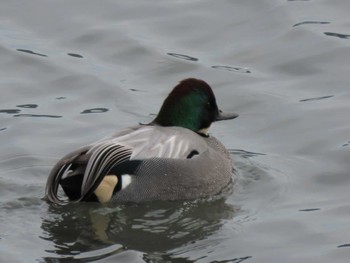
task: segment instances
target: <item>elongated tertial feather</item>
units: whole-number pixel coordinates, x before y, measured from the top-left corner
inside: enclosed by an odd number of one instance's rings
[[[56,203],[65,203],[65,201],[60,199],[57,194],[58,194],[58,189],[61,178],[64,176],[69,169],[75,159],[84,154],[92,147],[90,146],[85,146],[83,147],[78,149],[66,155],[60,160],[56,164],[51,171],[46,184],[46,188],[45,192],[47,197],[49,201]]]
[[[105,142],[93,147],[91,145],[83,147],[64,156],[53,168],[50,173],[46,186],[46,196],[51,202],[63,204],[69,202],[68,200],[63,200],[58,197],[58,190],[61,179],[66,175],[68,175],[72,164],[84,165],[87,162],[86,168],[84,172],[79,198],[75,200],[71,200],[70,202],[78,202],[87,198],[94,192],[104,178],[113,167],[129,159],[132,153],[132,149],[124,146],[107,142]],[[88,157],[88,161],[83,161]],[[83,163],[79,163],[81,159]]]
[[[91,156],[88,163],[85,171],[81,188],[81,200],[90,195],[98,186],[102,180],[114,166],[119,164],[129,159],[132,153],[132,149],[124,146],[113,144],[108,143],[104,143],[95,148],[94,148]]]

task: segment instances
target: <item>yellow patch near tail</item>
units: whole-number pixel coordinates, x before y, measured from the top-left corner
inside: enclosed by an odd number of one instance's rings
[[[117,176],[113,175],[106,175],[100,184],[96,189],[95,192],[94,192],[97,198],[100,203],[106,203],[110,201],[112,197],[114,189],[118,182],[118,180]]]

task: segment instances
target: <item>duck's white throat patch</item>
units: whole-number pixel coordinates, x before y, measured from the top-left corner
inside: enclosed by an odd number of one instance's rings
[[[202,134],[206,136],[208,136],[208,134],[210,126],[206,128],[204,128],[198,131],[198,133]]]

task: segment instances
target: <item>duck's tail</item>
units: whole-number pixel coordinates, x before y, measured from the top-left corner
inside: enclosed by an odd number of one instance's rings
[[[129,160],[132,152],[131,148],[119,145],[107,143],[102,143],[94,147],[90,145],[81,148],[64,156],[52,169],[48,178],[46,186],[46,196],[48,200],[54,203],[62,204],[70,202],[89,201],[96,199],[96,201],[101,201],[97,195],[96,197],[97,192],[101,192],[100,185],[102,181],[112,168],[119,164]],[[61,186],[69,200],[59,197],[58,193],[59,185]],[[116,184],[118,181],[117,176],[116,179]]]

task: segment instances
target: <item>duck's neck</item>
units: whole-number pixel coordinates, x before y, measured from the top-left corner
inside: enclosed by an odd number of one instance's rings
[[[180,102],[179,101],[175,103],[169,102],[165,102],[156,118],[155,118],[153,122],[159,125],[164,126],[176,126],[186,128],[191,130],[195,132],[201,130],[201,126],[200,121],[202,113],[201,108],[195,106],[191,97],[185,97],[187,98],[182,98]],[[192,109],[189,113],[188,109]]]

